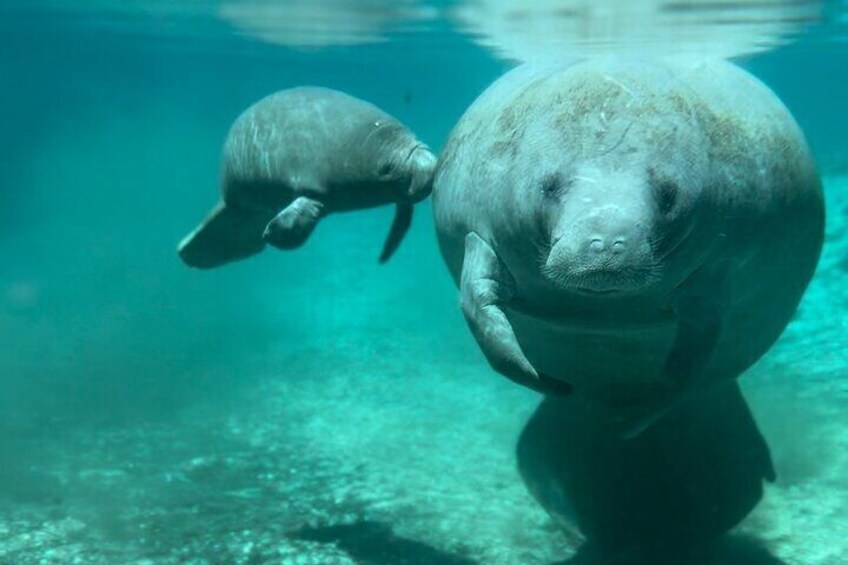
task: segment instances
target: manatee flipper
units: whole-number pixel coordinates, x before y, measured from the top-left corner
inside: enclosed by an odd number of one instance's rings
[[[309,237],[323,214],[324,206],[322,202],[302,196],[297,198],[268,223],[262,235],[264,241],[282,250],[290,250],[301,246]]]
[[[218,203],[202,223],[192,232],[181,241],[178,247],[178,254],[187,265],[197,268],[206,269],[217,267],[229,262],[249,257],[259,252],[264,248],[263,231],[273,212],[245,210],[228,206],[223,201]]]
[[[697,385],[701,376],[718,344],[727,313],[730,309],[730,290],[729,262],[725,261],[707,272],[697,271],[685,283],[687,288],[682,290],[675,305],[675,312],[677,320],[677,330],[670,351],[663,368],[662,377],[670,381],[683,390],[687,390]]]
[[[712,355],[718,345],[726,314],[730,306],[730,297],[728,265],[724,263],[710,273],[696,272],[686,283],[688,288],[681,292],[675,306],[677,329],[668,355],[663,365],[658,388],[651,404],[639,407],[640,415],[621,415],[628,425],[622,437],[634,437],[663,416],[683,396],[697,387]]]
[[[470,329],[486,358],[493,369],[517,383],[542,393],[569,394],[572,387],[568,384],[539,374],[531,364],[522,351],[512,327],[501,306],[515,297],[515,284],[509,272],[489,245],[474,232],[469,232],[465,239],[465,250],[460,285],[461,308]]]
[[[413,204],[410,202],[401,202],[396,205],[396,212],[388,235],[379,259],[379,263],[385,263],[391,257],[398,247],[408,230],[411,224],[413,212]]]
[[[688,389],[697,382],[719,341],[722,323],[721,307],[708,297],[700,296],[688,296],[681,299],[676,310],[678,315],[678,328],[670,352],[664,364],[662,376],[684,389]]]

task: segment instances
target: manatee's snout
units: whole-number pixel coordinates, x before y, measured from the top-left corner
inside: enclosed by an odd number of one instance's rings
[[[568,223],[553,237],[553,244],[544,267],[545,273],[558,284],[576,292],[601,293],[623,293],[646,284],[652,275],[652,254],[645,221],[636,214],[631,213],[616,206],[610,205],[587,211],[572,222]]]
[[[628,217],[620,212],[616,207],[611,206],[592,211],[577,227],[572,236],[578,257],[584,262],[586,267],[613,267],[626,264],[633,260],[633,254],[637,253],[639,244],[642,239],[640,232],[640,223],[637,219]]]
[[[428,197],[432,191],[434,176],[437,162],[437,158],[433,154],[426,146],[420,145],[410,154],[408,162],[411,172],[411,181],[406,194],[407,198],[414,203],[420,202]]]

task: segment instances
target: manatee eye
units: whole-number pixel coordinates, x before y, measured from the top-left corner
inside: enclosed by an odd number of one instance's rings
[[[572,181],[563,181],[561,175],[557,174],[552,174],[547,176],[542,180],[541,187],[542,195],[546,198],[557,198],[563,194],[570,185]]]
[[[666,215],[670,213],[676,204],[678,189],[677,185],[671,181],[665,180],[660,182],[655,186],[656,194],[659,211],[664,215]]]

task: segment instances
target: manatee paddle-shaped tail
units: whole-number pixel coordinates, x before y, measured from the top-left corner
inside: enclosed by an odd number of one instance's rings
[[[273,216],[273,212],[265,211],[243,210],[228,206],[221,200],[198,227],[183,239],[178,246],[178,255],[189,266],[202,269],[211,269],[233,261],[243,259],[258,253],[264,248],[263,233],[266,224]]]
[[[562,395],[572,393],[572,387],[568,384],[538,373],[525,356],[502,306],[515,297],[515,284],[509,272],[489,245],[475,233],[471,232],[465,237],[465,252],[460,284],[461,308],[472,333],[493,369],[517,383],[542,393]]]

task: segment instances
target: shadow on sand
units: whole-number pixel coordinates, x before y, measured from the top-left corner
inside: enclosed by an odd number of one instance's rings
[[[734,535],[728,535],[705,550],[684,554],[666,555],[658,556],[654,555],[634,557],[630,556],[621,556],[599,555],[586,545],[572,558],[551,565],[712,565],[789,565],[774,555],[756,539],[748,536]]]
[[[364,521],[347,525],[334,525],[311,528],[304,528],[292,534],[292,538],[325,543],[333,543],[346,552],[358,563],[365,565],[393,565],[401,563],[405,565],[474,565],[478,563],[471,559],[446,553],[426,544],[395,535],[390,526],[379,522]]]

